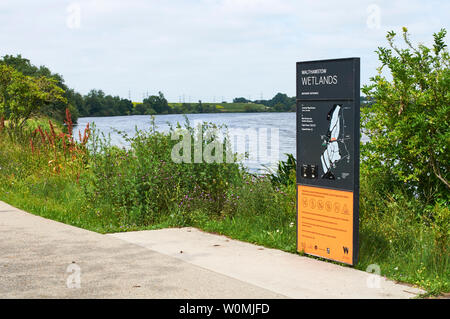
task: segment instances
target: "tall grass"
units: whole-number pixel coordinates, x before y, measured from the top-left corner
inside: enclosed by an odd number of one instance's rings
[[[427,207],[416,198],[411,196],[404,190],[400,189],[390,190],[386,188],[387,182],[384,177],[371,174],[363,170],[361,178],[360,213],[360,260],[358,267],[362,269],[373,263],[380,265],[382,272],[390,278],[415,284],[425,288],[431,293],[436,293],[440,291],[450,291],[450,257],[449,253],[450,237],[450,211],[448,206],[439,204],[434,207]],[[429,216],[435,216],[431,220]]]
[[[150,131],[136,130],[136,134],[132,137],[123,136],[130,145],[130,149],[121,149],[103,142],[98,143],[91,161],[90,174],[83,183],[85,190],[96,206],[107,207],[108,213],[118,219],[123,227],[149,226],[163,221],[169,218],[181,225],[187,224],[190,220],[189,213],[199,208],[207,210],[209,214],[220,215],[228,206],[231,186],[240,184],[242,172],[238,164],[210,163],[187,163],[177,164],[171,158],[171,150],[178,141],[171,139],[171,133],[181,127],[171,128],[171,132],[167,133],[158,132],[154,126]],[[202,127],[204,137],[209,129],[215,131],[221,129],[211,124],[207,124]],[[194,130],[187,124],[185,130]],[[207,144],[207,139],[203,137],[203,145]]]

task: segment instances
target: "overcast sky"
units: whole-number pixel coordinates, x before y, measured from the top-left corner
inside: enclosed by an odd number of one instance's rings
[[[295,62],[304,60],[349,57],[361,57],[362,82],[366,84],[379,64],[374,51],[377,47],[386,45],[385,34],[389,30],[401,31],[401,26],[407,26],[414,42],[431,43],[433,33],[443,28],[449,29],[450,13],[450,1],[392,0],[369,1],[359,0],[344,1],[321,0],[90,0],[69,1],[59,0],[0,0],[0,55],[21,54],[37,65],[44,65],[63,76],[67,84],[83,94],[94,88],[101,89],[107,93],[127,98],[130,91],[132,100],[141,101],[144,93],[154,94],[161,90],[171,102],[192,101],[218,102],[240,96],[253,99],[270,98],[278,91],[295,96]]]

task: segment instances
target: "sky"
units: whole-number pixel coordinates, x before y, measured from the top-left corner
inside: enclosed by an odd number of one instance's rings
[[[450,12],[450,1],[394,0],[365,1],[361,0],[340,1],[324,0],[87,0],[70,1],[60,0],[0,0],[0,56],[21,54],[36,65],[44,65],[63,76],[67,85],[85,95],[92,89],[100,89],[109,94],[140,101],[146,96],[162,91],[170,102],[212,102],[231,101],[235,96],[250,99],[270,99],[278,92],[295,95],[295,62],[300,61],[352,57],[361,57],[361,83],[367,84],[379,65],[375,51],[380,46],[386,46],[386,31],[394,30],[400,34],[403,26],[407,27],[414,43],[432,44],[432,34],[443,28],[449,30]]]

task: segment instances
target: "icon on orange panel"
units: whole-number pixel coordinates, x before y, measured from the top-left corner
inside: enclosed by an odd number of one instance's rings
[[[311,198],[310,203],[310,205],[311,209],[315,209],[316,205],[316,203],[315,199]]]
[[[348,208],[348,207],[345,203],[343,207],[343,212],[344,214],[348,214],[349,213]]]
[[[334,204],[334,211],[335,213],[339,213],[341,206],[340,208],[340,203],[336,202]]]
[[[317,205],[319,210],[323,210],[324,206],[324,204],[323,200],[319,199],[321,200],[318,200]]]
[[[303,206],[306,207],[308,207],[308,199],[305,197],[303,197],[303,201],[301,202],[303,202]]]

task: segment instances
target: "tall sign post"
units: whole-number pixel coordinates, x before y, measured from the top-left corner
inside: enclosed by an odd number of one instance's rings
[[[360,58],[355,58],[301,62],[297,62],[297,235],[297,250],[313,255],[352,265],[357,264],[359,245],[359,159],[360,125]]]

